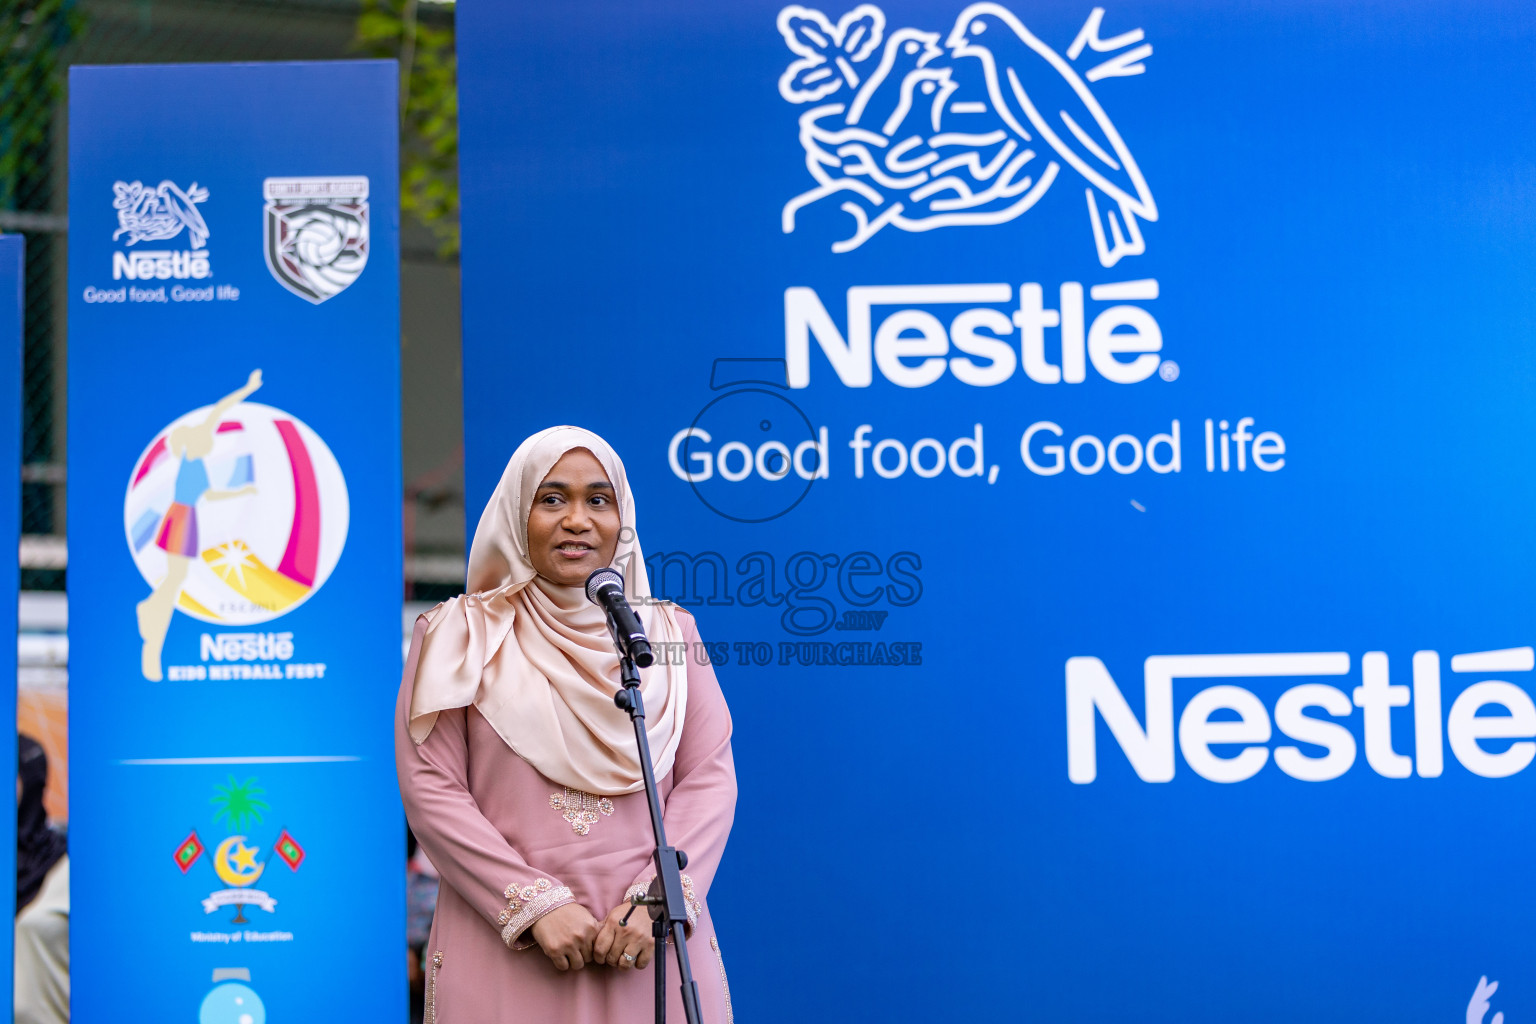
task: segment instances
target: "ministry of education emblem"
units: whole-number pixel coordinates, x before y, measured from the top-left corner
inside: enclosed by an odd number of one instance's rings
[[[341,177],[300,177],[266,178],[262,186],[265,200],[264,257],[273,276],[284,288],[316,305],[342,292],[361,275],[367,263],[369,244],[368,178],[364,176]]]
[[[233,832],[218,844],[213,856],[212,868],[224,888],[213,891],[201,901],[204,912],[209,915],[224,907],[234,906],[233,924],[248,923],[243,911],[248,907],[257,907],[268,913],[276,912],[277,900],[268,893],[254,887],[267,867],[271,852],[275,853],[292,872],[297,870],[307,854],[285,827],[271,844],[269,856],[261,857],[261,846],[248,839],[251,826],[262,824],[263,813],[269,809],[254,778],[239,783],[231,776],[227,785],[216,786],[217,794],[211,802],[216,807],[215,824],[221,822]],[[172,854],[177,866],[185,876],[208,848],[194,829]]]

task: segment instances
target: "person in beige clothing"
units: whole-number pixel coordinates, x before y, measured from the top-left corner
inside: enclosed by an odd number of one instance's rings
[[[69,926],[70,899],[69,864],[65,837],[48,826],[43,804],[48,772],[47,758],[40,743],[22,734],[18,739],[17,912],[15,924],[14,1017],[16,1024],[67,1024],[70,1018]]]

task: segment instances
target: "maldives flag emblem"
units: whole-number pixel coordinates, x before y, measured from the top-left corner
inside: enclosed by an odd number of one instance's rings
[[[177,848],[174,853],[175,862],[184,875],[201,855],[205,849],[194,829],[185,840]]]
[[[292,870],[296,871],[306,856],[305,851],[290,834],[285,828],[275,844],[275,850],[279,856]]]

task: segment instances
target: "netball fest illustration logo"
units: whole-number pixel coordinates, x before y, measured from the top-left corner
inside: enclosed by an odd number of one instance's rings
[[[262,385],[261,370],[255,370],[244,387],[172,421],[151,440],[131,470],[124,507],[124,526],[130,553],[152,593],[136,606],[144,677],[155,682],[162,678],[161,650],[175,609],[208,623],[240,626],[270,621],[296,608],[319,590],[334,569],[345,544],[349,522],[349,500],[343,473],[325,442],[296,416],[277,408],[244,401]]]
[[[834,22],[820,11],[793,4],[780,10],[776,25],[795,58],[779,79],[779,93],[790,103],[809,106],[799,118],[799,139],[814,186],[788,201],[781,212],[783,232],[794,232],[799,211],[829,198],[854,219],[853,233],[831,245],[834,253],[855,250],[885,227],[921,233],[944,227],[997,225],[1015,220],[1037,204],[1065,175],[1084,185],[1086,211],[1098,258],[1104,268],[1146,250],[1139,222],[1159,219],[1155,201],[1139,166],[1089,84],[1107,79],[1142,74],[1152,50],[1139,27],[1104,40],[1101,34],[1104,8],[1094,8],[1063,56],[1031,32],[1020,18],[1000,4],[987,2],[966,6],[947,35],[908,27],[887,33],[884,13],[873,4],[861,4]],[[1095,63],[1088,54],[1117,54]]]
[[[369,248],[369,182],[366,176],[342,177],[276,177],[264,179],[264,257],[273,277],[287,290],[317,305],[345,290],[360,277],[367,263]]]

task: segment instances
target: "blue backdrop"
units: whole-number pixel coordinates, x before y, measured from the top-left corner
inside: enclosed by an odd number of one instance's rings
[[[20,532],[20,480],[25,243],[22,235],[0,236],[0,393],[11,410],[0,417],[0,526],[0,624],[0,676],[0,750],[0,765],[17,763],[15,731],[17,594],[20,581],[16,558]],[[0,818],[0,879],[15,876],[15,814]],[[13,973],[0,971],[0,1007],[12,1006]],[[8,930],[0,938],[0,966],[12,962],[14,930]],[[6,886],[0,907],[14,917],[15,888]]]
[[[678,3],[464,4],[460,17],[467,494],[471,527],[519,438],[550,423],[579,422],[613,439],[630,469],[654,587],[694,608],[733,707],[740,792],[736,829],[711,898],[740,1019],[1435,1022],[1536,1016],[1531,876],[1536,536],[1532,530],[1536,285],[1535,9],[1516,3],[1079,3]]]
[[[404,1019],[402,825],[393,770],[390,721],[400,662],[397,76],[394,62],[72,68],[70,87],[70,299],[69,394],[73,1016],[82,1023],[154,1019],[229,1024],[306,1019]],[[174,117],[146,117],[144,103],[168,103]]]

